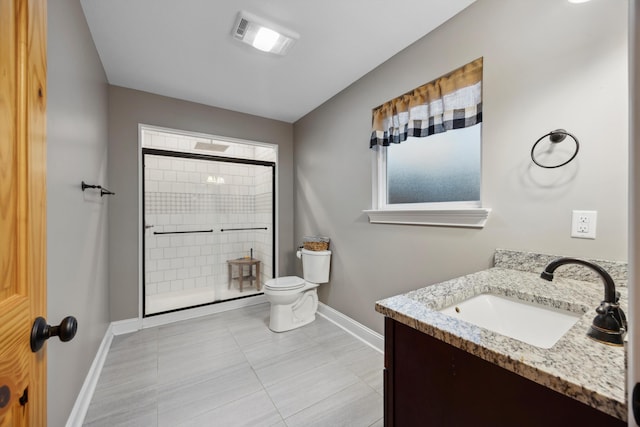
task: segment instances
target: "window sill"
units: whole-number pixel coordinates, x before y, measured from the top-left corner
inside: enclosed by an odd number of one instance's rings
[[[367,210],[363,211],[369,216],[369,223],[376,223],[418,225],[458,227],[483,228],[492,209],[484,208],[464,208],[462,209],[445,209],[423,210]]]

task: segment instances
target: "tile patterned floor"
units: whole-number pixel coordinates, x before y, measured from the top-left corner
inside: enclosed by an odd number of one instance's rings
[[[194,426],[256,426],[275,427],[320,426],[383,427],[382,377],[383,355],[320,316],[310,325],[284,333],[273,333],[267,328],[269,311],[268,303],[148,329],[114,338],[84,423],[87,427],[110,426]]]

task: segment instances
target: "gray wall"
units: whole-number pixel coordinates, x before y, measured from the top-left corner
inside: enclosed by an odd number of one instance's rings
[[[61,426],[65,424],[109,323],[109,308],[107,260],[107,209],[110,199],[97,196],[92,192],[81,192],[80,181],[108,186],[107,176],[108,108],[108,84],[78,0],[56,0],[48,3],[48,104],[47,108],[48,174],[47,240],[48,320],[50,324],[57,324],[67,315],[74,315],[79,323],[77,335],[73,341],[64,344],[54,338],[47,343],[48,367],[48,426]]]
[[[277,167],[278,179],[278,204],[279,214],[278,223],[279,271],[281,275],[293,272],[295,260],[293,238],[293,128],[291,124],[165,97],[120,87],[111,86],[110,90],[109,117],[109,154],[108,158],[110,183],[117,196],[111,200],[109,208],[109,256],[111,321],[138,317],[139,292],[138,240],[140,234],[138,176],[138,123],[182,130],[277,144],[279,156]]]
[[[592,2],[580,5],[556,0],[479,0],[470,7],[394,57],[294,124],[295,156],[295,240],[299,242],[305,233],[331,236],[333,252],[331,282],[318,288],[321,301],[381,333],[383,317],[374,311],[374,301],[491,266],[493,251],[500,248],[625,261],[627,257],[627,101],[627,1]],[[480,56],[484,57],[484,97],[482,203],[493,210],[484,229],[369,224],[362,210],[371,208],[371,177],[372,155],[368,147],[372,108]],[[576,160],[566,167],[550,171],[533,166],[528,155],[535,140],[555,128],[564,128],[578,136],[582,147]],[[597,240],[570,239],[572,209],[598,210]]]

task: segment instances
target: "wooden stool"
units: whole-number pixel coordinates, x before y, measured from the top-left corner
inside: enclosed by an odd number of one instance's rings
[[[251,286],[255,282],[256,289],[260,292],[260,267],[261,261],[254,258],[238,258],[240,259],[227,260],[228,268],[228,288],[230,288],[233,280],[237,279],[239,283],[240,292],[243,292],[243,283],[245,279],[249,280]],[[233,277],[233,266],[238,266],[238,277]],[[248,275],[244,275],[244,269],[245,265],[249,267]],[[255,267],[255,275],[252,274],[254,265]]]

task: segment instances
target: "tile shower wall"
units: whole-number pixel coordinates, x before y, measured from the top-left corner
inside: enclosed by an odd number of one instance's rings
[[[146,154],[144,175],[145,183],[145,222],[147,226],[145,241],[145,296],[152,296],[171,293],[205,291],[213,291],[214,301],[226,299],[228,292],[227,260],[249,255],[252,248],[254,257],[261,261],[261,282],[273,277],[272,180],[272,168],[264,166]],[[159,133],[145,136],[156,145],[162,141],[162,148],[181,149],[181,143],[185,140],[193,146],[196,139]],[[230,146],[225,153],[231,151],[244,157],[273,158],[273,149],[258,147],[240,147]],[[157,232],[196,231],[213,230],[201,233],[158,235],[152,233]],[[234,231],[220,231],[232,228],[252,228],[265,226],[268,230]],[[174,146],[167,146],[167,141],[171,141]],[[246,289],[243,294],[251,294]]]
[[[276,162],[276,153],[274,148],[268,146],[252,145],[230,141],[200,136],[194,136],[144,128],[142,131],[142,146],[146,148],[155,148],[181,152],[186,153],[209,154],[214,154],[217,156],[268,161],[272,162]],[[195,147],[198,142],[205,143],[214,143],[227,146],[227,150],[214,152],[205,150],[196,149]]]

